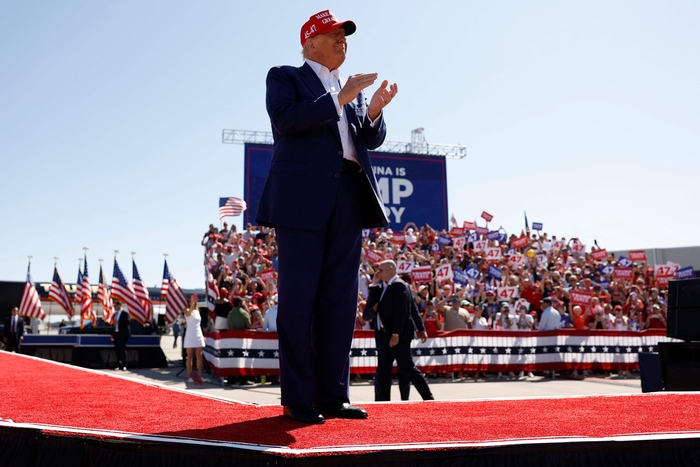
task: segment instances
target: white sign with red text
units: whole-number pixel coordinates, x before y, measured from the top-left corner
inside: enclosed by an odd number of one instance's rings
[[[494,261],[501,260],[502,258],[502,252],[501,248],[497,247],[489,247],[484,249],[484,258],[489,261]]]
[[[455,249],[459,251],[463,250],[466,243],[466,238],[464,237],[459,237],[454,239],[453,240],[453,245]]]
[[[518,298],[520,295],[519,287],[515,286],[510,286],[506,287],[497,287],[497,296],[499,300],[509,301],[512,299]]]
[[[488,243],[486,240],[480,240],[473,243],[475,252],[480,252],[484,251],[487,247]]]
[[[570,304],[577,305],[588,306],[590,305],[593,294],[589,292],[582,291],[576,290],[572,290],[570,293]]]
[[[402,260],[398,262],[397,267],[397,274],[410,274],[414,266],[413,262],[404,260]]]
[[[451,264],[447,263],[449,264],[444,264],[437,267],[435,271],[435,277],[438,282],[444,282],[453,279],[454,276]]]
[[[486,220],[486,222],[489,222],[493,219],[493,215],[490,214],[485,211],[483,211],[481,215],[482,218]]]
[[[599,261],[607,258],[608,256],[606,249],[599,249],[592,252],[591,255],[594,260],[598,260]]]

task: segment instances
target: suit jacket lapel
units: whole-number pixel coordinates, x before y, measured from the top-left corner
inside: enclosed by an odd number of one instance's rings
[[[316,98],[317,98],[327,93],[319,78],[311,67],[305,61],[304,65],[300,69],[302,80]],[[339,143],[341,142],[339,131],[337,123],[330,124],[330,128]],[[348,105],[343,108],[347,109]]]

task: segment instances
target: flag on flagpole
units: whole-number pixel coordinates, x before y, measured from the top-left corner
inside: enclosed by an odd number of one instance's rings
[[[39,318],[43,321],[45,318],[45,314],[42,308],[39,296],[31,278],[30,271],[30,267],[31,263],[28,264],[27,276],[19,311],[19,315],[34,318]]]
[[[74,298],[74,302],[79,305],[81,304],[82,285],[82,281],[83,282],[81,269],[79,263],[78,277],[76,282]]]
[[[168,324],[174,322],[187,306],[187,299],[176,280],[170,274],[167,265],[167,260],[165,263],[163,282],[168,282],[169,286],[166,290],[167,291],[166,298],[166,308],[165,319]]]
[[[143,308],[132,286],[126,280],[115,257],[112,284],[112,297],[121,300],[126,306],[132,318],[133,318],[143,324],[147,318],[146,312]]]
[[[93,327],[96,323],[96,315],[92,308],[92,292],[89,280],[87,258],[85,254],[83,273],[82,273],[81,296],[80,308],[81,314],[80,326],[82,330],[84,325],[84,321],[90,319],[93,323]]]
[[[530,231],[528,230],[530,229],[529,226],[528,221],[526,213],[526,211],[524,211],[525,226],[526,230]]]
[[[167,263],[167,260],[165,260],[163,276],[163,280],[161,288],[161,292],[160,294],[163,298],[167,297],[169,287],[170,275]]]
[[[103,309],[103,318],[106,324],[113,324],[113,311],[114,313],[113,305],[109,290],[108,290],[106,281],[104,277],[102,266],[100,264],[99,283],[97,297],[102,305]]]
[[[132,258],[132,267],[133,287],[137,297],[141,301],[143,309],[146,311],[146,318],[149,322],[153,320],[153,307],[147,287],[141,279],[136,265],[134,260]]]
[[[49,292],[49,300],[52,300],[58,303],[66,312],[71,320],[73,316],[73,306],[70,297],[57,269],[55,265],[52,283]]]
[[[241,199],[233,197],[222,197],[219,201],[219,215],[221,219],[228,216],[238,216],[247,209],[247,205],[245,201]]]

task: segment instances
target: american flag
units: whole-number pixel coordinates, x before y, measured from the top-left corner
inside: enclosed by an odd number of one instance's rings
[[[167,288],[166,305],[166,310],[165,319],[167,323],[172,323],[180,315],[187,305],[187,300],[182,290],[177,282],[170,274],[167,265],[167,260],[165,263],[163,283],[169,282],[169,287]]]
[[[79,263],[78,277],[76,282],[74,298],[74,302],[79,305],[81,304],[82,284],[83,280],[82,277],[82,273],[80,268],[80,264]]]
[[[84,321],[90,319],[95,326],[96,322],[96,316],[92,308],[92,292],[88,274],[88,269],[87,258],[85,255],[83,272],[82,277],[80,310],[81,308],[81,320],[80,325],[82,330],[84,325]]]
[[[133,288],[126,280],[115,257],[113,273],[112,288],[112,297],[119,299],[125,304],[132,317],[143,324],[147,320],[147,315],[137,297]]]
[[[229,216],[238,216],[247,209],[247,205],[245,201],[241,199],[233,197],[229,197],[225,198],[220,198],[219,203],[219,213],[220,219]]]
[[[70,297],[56,267],[55,266],[52,283],[49,292],[49,299],[58,303],[66,312],[71,320],[73,316],[73,306],[71,302]]]
[[[44,321],[45,317],[45,314],[41,306],[40,298],[32,281],[30,273],[30,264],[28,264],[27,277],[20,306],[19,313],[20,316],[24,316],[32,318],[39,318]]]
[[[153,320],[153,307],[147,287],[141,279],[136,265],[134,260],[132,258],[132,265],[133,287],[137,297],[141,302],[144,310],[146,311],[147,318],[148,322]]]
[[[113,324],[113,305],[109,290],[108,290],[101,265],[100,264],[99,283],[97,297],[103,307],[103,318],[106,324]]]
[[[166,259],[164,266],[163,280],[161,290],[161,294],[160,292],[161,297],[167,297],[169,287],[170,275]]]

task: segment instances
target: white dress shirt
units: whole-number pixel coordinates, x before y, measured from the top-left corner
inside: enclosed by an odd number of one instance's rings
[[[352,137],[351,138],[347,117],[342,106],[339,104],[338,95],[345,81],[339,77],[339,68],[329,72],[327,67],[308,59],[306,61],[319,78],[326,91],[330,93],[337,110],[339,118],[338,125],[344,158],[351,160],[359,164],[356,151]],[[378,118],[373,121],[370,120],[372,126],[381,119]]]

